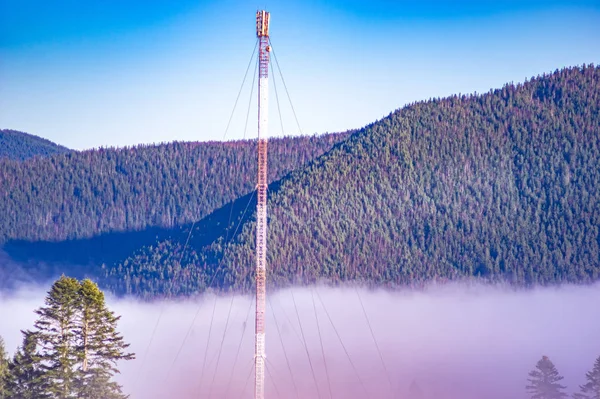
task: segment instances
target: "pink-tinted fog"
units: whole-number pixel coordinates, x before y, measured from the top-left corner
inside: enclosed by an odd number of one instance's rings
[[[452,285],[418,292],[403,291],[397,292],[371,291],[362,289],[313,287],[271,292],[267,310],[267,363],[266,390],[268,398],[410,398],[409,387],[415,380],[427,399],[516,399],[528,397],[525,391],[527,375],[543,354],[549,356],[562,374],[569,393],[575,391],[600,353],[600,318],[596,312],[600,299],[600,286],[547,288],[522,291],[480,286]],[[253,306],[248,296],[206,296],[195,300],[143,303],[133,299],[108,299],[110,307],[123,316],[119,327],[138,359],[120,365],[122,373],[118,378],[132,399],[187,398],[253,398]],[[20,343],[19,329],[30,328],[35,316],[32,311],[43,303],[43,289],[23,289],[0,297],[0,332],[11,352]],[[362,301],[373,331],[372,335],[361,305]],[[213,306],[216,315],[210,329]],[[209,330],[210,340],[205,354]],[[235,359],[241,341],[239,356]]]

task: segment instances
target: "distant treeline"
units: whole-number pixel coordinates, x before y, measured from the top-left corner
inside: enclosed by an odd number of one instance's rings
[[[333,283],[356,280],[382,286],[420,285],[432,280],[453,280],[473,277],[522,285],[596,281],[600,276],[600,68],[593,66],[566,68],[519,84],[509,84],[481,95],[459,95],[411,104],[360,130],[316,160],[273,184],[270,189],[268,271],[269,284],[280,286],[326,280]],[[102,284],[114,291],[147,297],[187,295],[212,287],[245,290],[253,288],[254,215],[250,196],[234,202],[235,209],[251,208],[239,227],[230,222],[223,207],[219,234],[213,241],[197,240],[211,225],[213,236],[219,227],[200,221],[188,242],[185,232],[142,249],[113,268],[108,265],[109,279]]]
[[[158,145],[142,145],[130,148],[103,148],[79,152],[72,152],[19,162],[0,157],[0,244],[10,239],[59,241],[69,239],[89,238],[103,233],[138,230],[153,227],[169,228],[198,220],[227,203],[249,192],[254,188],[256,171],[255,140],[229,142],[176,142]],[[282,138],[271,140],[269,148],[269,180],[273,181],[302,166],[331,148],[335,143],[347,137],[349,132],[306,137]]]
[[[41,157],[51,156],[51,155],[69,152],[68,148],[58,145],[46,139],[26,133],[8,129],[0,129],[0,159],[4,158],[12,160],[21,161],[32,158],[36,156]]]

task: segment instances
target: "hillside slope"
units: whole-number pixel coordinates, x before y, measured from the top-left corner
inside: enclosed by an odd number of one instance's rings
[[[20,162],[0,158],[0,244],[13,240],[22,240],[27,242],[77,240],[83,240],[115,232],[139,231],[155,227],[167,229],[201,219],[225,204],[253,190],[256,171],[255,141],[242,141],[193,143],[184,142],[116,149],[108,148],[62,154],[46,158],[36,158]],[[349,132],[308,137],[279,138],[271,141],[269,149],[271,164],[269,179],[273,181],[300,167],[331,148],[334,144],[347,137]]]
[[[26,133],[8,129],[0,129],[0,159],[4,158],[12,160],[21,161],[37,156],[50,156],[56,154],[65,153],[71,151],[67,148],[40,137]]]
[[[474,276],[491,280],[505,280],[521,285],[594,281],[600,276],[600,67],[588,66],[557,71],[518,85],[509,85],[482,95],[456,96],[412,104],[361,130],[301,170],[295,171],[272,187],[269,206],[269,281],[279,286],[297,282],[364,280],[380,285],[420,284],[433,279],[454,279]],[[231,229],[223,229],[220,237],[210,244],[190,242],[182,256],[183,240],[171,238],[141,250],[110,271],[104,285],[119,293],[130,293],[143,296],[191,294],[206,287],[212,279],[221,288],[249,289],[253,284],[254,217],[247,217],[231,243],[226,242]]]

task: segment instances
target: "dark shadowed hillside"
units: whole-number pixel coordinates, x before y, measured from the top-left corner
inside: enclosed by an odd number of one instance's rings
[[[482,95],[462,95],[412,104],[361,130],[313,162],[271,186],[269,210],[269,263],[271,284],[284,285],[294,282],[365,280],[381,285],[419,284],[432,279],[454,279],[474,276],[490,280],[506,280],[521,285],[592,281],[600,278],[600,68],[592,66],[566,69],[516,85],[510,84]],[[192,239],[179,263],[187,234],[161,241],[140,251],[113,269],[105,284],[117,292],[147,296],[190,294],[205,287],[218,271],[215,281],[219,287],[252,288],[253,281],[254,218],[250,215],[230,244],[225,243],[232,230],[223,228],[220,237],[210,244]]]
[[[21,162],[0,158],[0,213],[2,220],[0,227],[0,243],[12,240],[37,243],[41,241],[55,242],[69,240],[74,243],[115,232],[139,231],[148,228],[168,229],[200,219],[227,203],[253,190],[256,171],[255,141],[191,143],[185,142],[117,149],[110,148],[60,154],[47,158],[36,158]],[[348,133],[275,139],[270,142],[269,155],[271,160],[270,181],[278,179],[330,149],[334,144],[347,137]],[[25,252],[35,257],[35,249],[23,247]],[[113,249],[98,246],[96,250],[104,252]],[[63,249],[58,256],[68,257],[69,252]]]
[[[9,129],[0,130],[0,158],[6,158],[12,160],[22,161],[37,156],[47,156],[69,152],[69,149],[37,136]]]

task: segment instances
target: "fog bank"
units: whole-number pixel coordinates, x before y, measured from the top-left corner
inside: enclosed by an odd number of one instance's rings
[[[526,398],[527,374],[543,354],[549,356],[565,379],[568,393],[576,391],[600,353],[600,318],[596,312],[600,299],[600,286],[571,286],[520,291],[478,286],[451,285],[443,287],[431,287],[424,291],[402,291],[394,292],[318,287],[289,289],[270,293],[267,309],[267,360],[266,391],[269,398],[330,398],[379,398],[409,398],[408,391],[411,381],[416,381],[429,399]],[[138,359],[120,365],[122,373],[118,378],[132,398],[230,398],[253,397],[254,305],[250,296],[205,296],[192,300],[146,303],[131,299],[108,298],[109,307],[122,317],[119,327]],[[22,287],[15,292],[0,294],[0,335],[6,340],[8,352],[13,352],[22,340],[18,329],[31,328],[35,317],[33,310],[42,305],[48,287]]]

